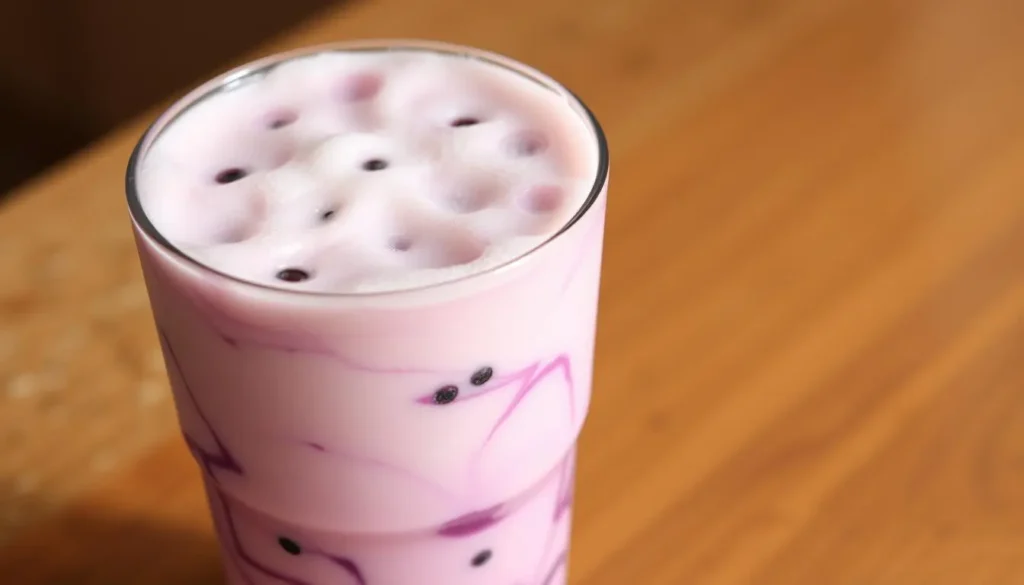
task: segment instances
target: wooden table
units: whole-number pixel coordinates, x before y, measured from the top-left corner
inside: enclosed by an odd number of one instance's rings
[[[537,65],[582,94],[604,123],[612,145],[614,166],[593,410],[583,441],[572,566],[574,585],[682,584],[997,585],[1024,583],[1024,3],[1014,0],[562,0],[522,0],[511,5],[467,0],[379,0],[337,10],[263,51],[353,37],[433,37],[492,48]],[[121,174],[141,125],[135,123],[24,188],[0,211],[0,574],[11,584],[217,584],[220,572],[197,474],[177,435],[123,203]]]

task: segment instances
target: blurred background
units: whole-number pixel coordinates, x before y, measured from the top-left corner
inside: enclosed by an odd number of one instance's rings
[[[39,1],[5,0],[0,3],[0,118],[5,124],[0,139],[0,194],[5,192],[128,119],[206,77],[274,35],[314,15],[319,10],[342,3],[329,0],[177,0],[165,3],[142,0],[51,0]]]

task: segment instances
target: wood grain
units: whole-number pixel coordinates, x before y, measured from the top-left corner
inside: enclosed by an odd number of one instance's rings
[[[260,52],[353,37],[430,37],[487,47],[536,65],[569,85],[593,107],[610,135],[613,163],[594,402],[582,443],[572,568],[573,585],[700,584],[973,585],[1024,583],[1024,107],[1024,4],[1012,0],[637,0],[523,0],[512,5],[456,0],[379,0],[332,12]],[[122,198],[121,173],[141,123],[120,131],[23,189],[0,212],[0,446],[0,510],[6,532],[0,566],[6,582],[25,584],[214,584],[220,574],[197,475],[175,431]]]

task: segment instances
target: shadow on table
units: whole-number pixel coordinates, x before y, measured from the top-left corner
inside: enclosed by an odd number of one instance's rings
[[[28,527],[16,531],[0,542],[0,584],[23,585],[221,585],[223,580],[214,538],[210,532],[155,525],[143,519],[121,516],[109,511],[75,508],[70,508]],[[8,502],[0,502],[0,508],[7,507]]]

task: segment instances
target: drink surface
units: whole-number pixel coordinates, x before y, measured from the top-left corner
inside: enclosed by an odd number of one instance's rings
[[[366,292],[407,289],[458,279],[508,262],[537,247],[562,229],[582,207],[596,179],[598,153],[593,134],[567,95],[512,70],[466,56],[398,49],[366,52],[327,52],[294,59],[241,79],[196,102],[164,129],[144,158],[137,173],[141,206],[159,233],[188,256],[225,274],[265,285],[320,292]]]

